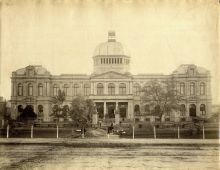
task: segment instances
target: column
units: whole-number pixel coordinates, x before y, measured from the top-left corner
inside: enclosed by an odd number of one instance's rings
[[[94,84],[95,83],[91,82],[91,84],[90,88],[91,86],[90,90],[90,94],[93,95],[94,95]]]
[[[129,82],[126,82],[126,95],[129,95],[130,93],[130,87]]]
[[[133,94],[133,82],[130,81],[130,94]]]
[[[38,111],[38,107],[37,103],[33,103],[33,108],[35,113],[39,112]]]
[[[48,82],[46,82],[46,89],[45,87],[46,91],[45,95],[47,96],[50,96],[51,95],[50,92],[50,86]]]
[[[38,96],[38,83],[34,82],[36,83],[33,83],[33,96]]]
[[[18,95],[17,88],[17,83],[15,81],[13,84],[14,91],[12,92],[14,92],[14,96],[17,96]]]
[[[189,117],[189,105],[190,104],[186,103],[186,117]]]
[[[115,109],[119,109],[118,106],[118,102],[116,100],[116,105]]]
[[[119,84],[117,83],[115,83],[115,93],[116,95],[119,94]]]
[[[189,115],[189,105],[191,104],[187,103],[186,104],[186,120],[191,120],[190,116]]]
[[[104,93],[105,95],[108,94],[108,86],[107,82],[104,82]]]
[[[115,111],[115,124],[118,125],[120,121],[120,116],[118,106],[118,102],[116,102]],[[117,108],[117,112],[116,110]]]
[[[104,118],[106,114],[106,102],[104,102]]]
[[[133,104],[130,100],[128,103],[128,111],[127,118],[129,119],[133,119],[134,118],[133,111]]]
[[[23,84],[23,96],[27,96],[28,92],[27,94],[27,82],[26,82],[24,83]]]
[[[202,113],[200,111],[200,103],[196,103],[196,116],[199,116],[200,117]]]
[[[81,93],[79,93],[83,96],[85,96],[84,89],[85,82],[81,82],[80,85],[81,89]]]

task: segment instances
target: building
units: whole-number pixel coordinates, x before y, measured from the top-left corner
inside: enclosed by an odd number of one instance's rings
[[[4,97],[0,96],[0,121],[4,119],[4,117],[6,110],[6,101],[2,98]]]
[[[141,106],[140,99],[139,89],[145,85],[148,81],[156,79],[160,81],[171,79],[174,81],[179,94],[184,97],[180,104],[186,109],[186,113],[181,117],[186,118],[193,116],[200,116],[209,113],[211,108],[211,97],[210,72],[204,68],[191,64],[181,65],[169,75],[157,74],[141,74],[135,75],[131,74],[129,69],[131,57],[128,54],[121,43],[116,40],[115,32],[108,32],[108,41],[98,45],[95,49],[93,56],[94,71],[91,75],[79,74],[69,74],[53,75],[45,68],[39,65],[31,65],[12,72],[11,83],[11,101],[14,118],[19,114],[19,108],[27,105],[31,105],[36,113],[42,112],[44,122],[45,121],[50,121],[51,106],[52,108],[51,98],[57,95],[59,88],[65,91],[67,97],[66,104],[70,104],[71,100],[76,96],[81,95],[93,100],[97,107],[97,111],[100,119],[110,118],[114,118],[114,112],[117,107],[119,109],[120,121],[123,121],[136,119],[146,121],[154,121],[152,117],[148,112],[145,106]]]

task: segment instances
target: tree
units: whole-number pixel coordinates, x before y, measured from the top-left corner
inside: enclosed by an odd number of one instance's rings
[[[174,82],[172,79],[164,82],[160,82],[156,80],[148,82],[146,86],[141,90],[141,100],[144,105],[147,104],[149,104],[151,108],[155,108],[151,110],[151,113],[156,116],[159,116],[161,122],[161,120],[163,115],[165,114],[169,115],[172,111],[179,111],[180,107],[179,103],[180,99],[180,96],[177,95],[177,93]]]
[[[69,111],[70,116],[72,119],[74,125],[78,127],[84,127],[91,123],[92,119],[92,114],[94,114],[96,112],[94,102],[92,100],[83,98],[84,97],[78,96],[72,100],[70,112]]]
[[[32,105],[27,105],[25,108],[20,110],[21,111],[22,111],[18,118],[17,119],[21,121],[29,123],[27,122],[31,121],[34,121],[36,119],[37,115],[34,111],[34,110]]]
[[[55,119],[57,120],[57,123],[61,118],[66,119],[67,119],[68,114],[69,110],[67,107],[69,105],[64,105],[64,101],[66,100],[65,92],[60,90],[59,88],[58,93],[58,95],[54,97],[53,96],[53,101],[52,101],[54,105],[53,104],[52,110],[52,114],[49,116],[51,116]]]

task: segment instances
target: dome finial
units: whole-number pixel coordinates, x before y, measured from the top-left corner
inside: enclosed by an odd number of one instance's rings
[[[108,42],[116,42],[116,40],[115,31],[109,31],[108,34]]]

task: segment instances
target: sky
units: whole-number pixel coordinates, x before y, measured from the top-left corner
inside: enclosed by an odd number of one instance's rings
[[[131,58],[130,72],[133,74],[144,73],[158,73],[169,74],[182,64],[193,64],[204,67],[211,71],[212,79],[212,89],[213,103],[220,103],[219,95],[219,48],[218,25],[219,5],[216,0],[147,0],[123,0],[119,1],[101,0],[21,0],[3,0],[1,4],[1,59],[0,96],[10,100],[11,90],[10,78],[12,71],[31,65],[41,65],[53,74],[70,73],[68,74],[81,73],[91,74],[93,70],[93,63],[92,58],[95,48],[99,43],[107,41],[107,34],[110,29],[116,31],[116,39],[122,43],[129,51]]]

